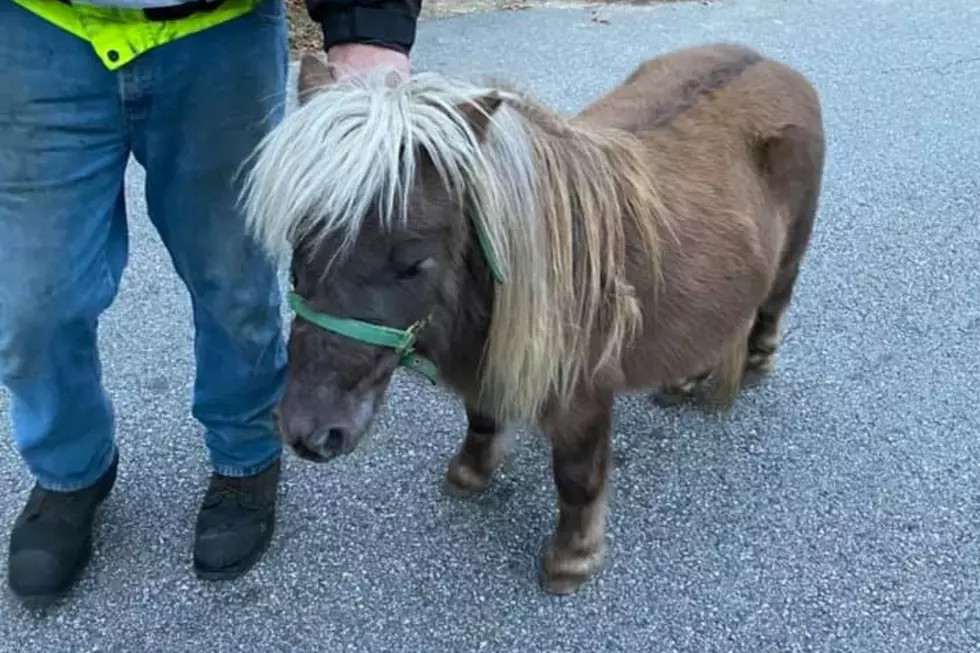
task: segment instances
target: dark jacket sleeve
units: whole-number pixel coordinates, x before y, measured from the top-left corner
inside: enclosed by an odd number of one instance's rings
[[[322,25],[325,50],[337,44],[364,43],[386,47],[409,55],[414,44],[418,17],[422,0],[305,0],[307,10],[311,18]]]

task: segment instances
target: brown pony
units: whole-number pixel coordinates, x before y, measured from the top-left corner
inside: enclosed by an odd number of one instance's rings
[[[601,568],[604,550],[607,476],[614,396],[643,389],[690,393],[708,379],[720,404],[728,406],[741,387],[744,373],[768,370],[816,214],[825,150],[820,104],[813,88],[800,73],[742,47],[722,44],[687,49],[647,61],[615,88],[574,117],[564,117],[502,84],[480,86],[425,72],[404,80],[376,75],[337,82],[332,69],[312,55],[301,60],[300,105],[256,151],[245,197],[251,229],[269,251],[291,259],[292,305],[298,316],[290,329],[288,382],[279,410],[281,438],[301,457],[322,462],[352,450],[372,425],[397,365],[411,366],[461,395],[469,422],[465,439],[448,466],[443,487],[458,495],[484,491],[505,452],[505,435],[519,422],[540,426],[550,439],[558,505],[557,528],[541,557],[541,583],[548,592],[571,593]]]

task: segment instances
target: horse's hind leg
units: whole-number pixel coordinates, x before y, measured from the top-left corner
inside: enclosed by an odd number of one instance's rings
[[[611,394],[597,397],[580,398],[571,409],[545,419],[545,429],[551,443],[553,474],[558,496],[558,519],[556,529],[541,556],[540,567],[540,582],[543,589],[551,594],[571,594],[602,568],[605,549],[606,489],[609,467],[613,400]]]
[[[713,370],[709,369],[701,373],[663,386],[650,394],[650,400],[655,404],[662,407],[671,407],[686,402],[696,400],[700,391],[712,376]]]
[[[443,484],[443,491],[453,496],[468,496],[481,493],[487,486],[494,472],[499,466],[505,456],[511,434],[506,427],[467,402],[466,409],[468,426],[466,436],[461,446],[448,465]]]
[[[772,371],[775,355],[780,342],[782,318],[788,306],[797,274],[797,270],[787,271],[785,278],[780,278],[774,288],[775,292],[771,293],[757,313],[756,318],[748,339],[748,353],[745,372],[747,376],[765,375]]]
[[[825,148],[822,136],[816,137],[798,128],[786,128],[780,138],[769,143],[767,150],[770,183],[778,196],[782,196],[790,212],[791,221],[777,276],[768,296],[758,310],[748,341],[748,354],[746,362],[746,375],[767,374],[772,369],[774,357],[780,342],[782,320],[791,300],[802,260],[807,250],[816,216]]]

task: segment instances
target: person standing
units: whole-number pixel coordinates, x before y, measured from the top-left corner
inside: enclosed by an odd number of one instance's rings
[[[232,579],[248,571],[262,555],[273,533],[281,448],[271,416],[284,382],[285,355],[276,269],[246,234],[238,203],[241,166],[259,141],[283,117],[288,73],[288,34],[283,0],[0,0],[0,267],[0,381],[9,393],[13,436],[17,450],[36,482],[11,529],[7,585],[25,603],[42,608],[72,588],[91,556],[93,514],[114,487],[120,457],[115,444],[115,411],[103,387],[96,331],[99,316],[112,304],[129,254],[123,177],[130,154],[145,168],[147,212],[192,300],[196,367],[192,414],[202,423],[213,472],[196,519],[193,567],[202,580]],[[407,75],[421,0],[306,0],[307,12],[322,28],[327,59],[356,71],[385,65]]]

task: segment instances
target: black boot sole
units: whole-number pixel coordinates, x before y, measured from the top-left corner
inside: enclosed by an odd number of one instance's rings
[[[8,588],[21,605],[29,611],[37,612],[46,610],[69,594],[73,590],[92,557],[93,550],[91,538],[89,538],[82,553],[70,573],[65,583],[49,592],[36,594],[22,593],[8,582]]]
[[[8,589],[25,608],[31,611],[42,611],[50,607],[59,600],[67,596],[76,585],[81,576],[93,557],[93,537],[91,532],[84,542],[82,552],[63,583],[49,592],[33,594],[21,592],[13,586],[8,575]],[[96,482],[104,485],[96,496],[92,527],[93,532],[101,509],[115,487],[118,474],[119,454],[117,450],[111,464],[105,475]]]
[[[215,568],[204,565],[195,556],[193,562],[194,572],[198,579],[211,582],[234,580],[244,575],[254,567],[267,551],[271,542],[274,533],[275,519],[274,515],[269,518],[268,527],[264,532],[257,544],[246,556],[233,565],[219,568]]]

